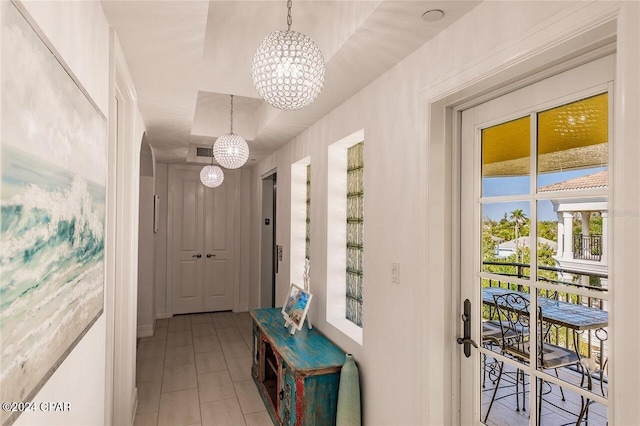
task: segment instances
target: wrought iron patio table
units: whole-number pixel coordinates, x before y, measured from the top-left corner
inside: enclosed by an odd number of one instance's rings
[[[590,330],[602,328],[608,326],[608,312],[598,309],[562,301],[558,301],[543,297],[538,297],[538,304],[542,309],[544,319],[555,324],[573,329],[579,331]],[[495,306],[494,295],[501,295],[509,293],[516,293],[528,299],[530,294],[497,287],[488,287],[482,289],[482,293],[483,303]]]

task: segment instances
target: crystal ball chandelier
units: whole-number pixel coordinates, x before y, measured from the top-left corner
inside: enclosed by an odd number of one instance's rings
[[[218,163],[222,166],[228,169],[235,169],[240,167],[247,162],[249,154],[248,146],[245,140],[237,134],[229,133],[218,138],[214,145],[214,155]]]
[[[291,12],[292,0],[287,0],[288,14],[287,19],[288,29],[284,31],[274,31],[265,38],[257,49],[252,62],[252,76],[254,85],[261,97],[271,105],[282,110],[296,110],[307,106],[315,100],[323,88],[325,71],[325,65],[322,53],[310,37],[301,33],[291,30]]]
[[[206,166],[201,170],[200,175],[201,182],[206,186],[212,188],[219,187],[223,182],[224,178],[224,174],[221,168],[215,165],[211,164]]]
[[[235,169],[241,167],[247,162],[249,155],[249,148],[247,142],[239,135],[233,133],[233,95],[231,95],[231,116],[230,133],[223,135],[216,140],[213,149],[213,154],[217,162],[222,166],[228,169]]]

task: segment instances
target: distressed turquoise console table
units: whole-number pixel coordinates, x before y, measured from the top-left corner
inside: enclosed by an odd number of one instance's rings
[[[305,324],[302,329],[293,335],[285,328],[281,308],[271,308],[251,311],[253,319],[253,352],[252,375],[262,398],[274,423],[278,425],[294,426],[335,425],[340,370],[345,359],[345,353],[315,329],[309,330]]]

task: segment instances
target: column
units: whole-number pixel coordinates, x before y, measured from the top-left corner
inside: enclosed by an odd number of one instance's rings
[[[564,250],[563,249],[564,227],[564,223],[562,213],[558,212],[557,215],[557,239],[558,245],[556,253],[557,258],[562,258]]]
[[[564,252],[563,259],[573,259],[573,237],[572,233],[573,223],[573,214],[570,212],[563,212],[564,232]]]
[[[601,211],[602,223],[602,247],[601,262],[604,264],[608,264],[608,211]]]
[[[581,244],[583,259],[591,259],[591,248],[589,244],[585,244],[584,236],[585,237],[590,235],[590,212],[581,212],[582,226],[582,246]]]

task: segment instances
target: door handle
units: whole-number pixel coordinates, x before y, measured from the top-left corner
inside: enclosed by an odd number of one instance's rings
[[[469,299],[465,299],[464,304],[464,312],[461,317],[463,321],[463,326],[464,336],[456,339],[457,343],[464,345],[464,353],[467,358],[471,356],[471,346],[478,348],[478,344],[471,339],[471,303]]]
[[[191,256],[193,257],[191,258],[200,258],[203,256],[200,254],[196,254]]]
[[[207,258],[216,257],[216,255],[214,254],[209,254],[209,252],[206,256]]]

